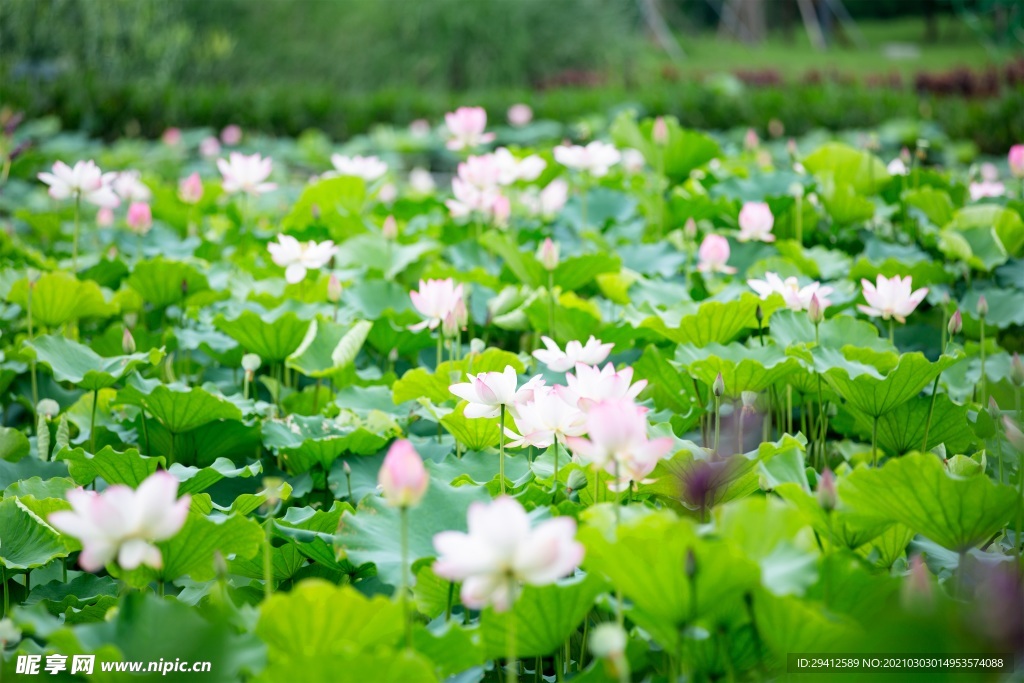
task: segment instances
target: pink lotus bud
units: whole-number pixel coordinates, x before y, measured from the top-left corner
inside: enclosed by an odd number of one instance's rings
[[[139,234],[146,234],[152,226],[152,214],[149,204],[142,202],[134,202],[129,206],[127,214],[127,223],[130,229]]]
[[[418,505],[427,491],[429,478],[419,454],[408,440],[401,439],[394,442],[386,455],[379,473],[378,481],[386,501],[391,505],[398,507],[410,507]]]
[[[962,316],[959,309],[954,312],[949,321],[947,326],[947,330],[951,338],[960,333],[962,329]]]
[[[789,155],[793,157],[797,156],[799,150],[795,139],[790,137],[787,141],[786,148]]]
[[[396,220],[393,215],[388,215],[382,226],[382,235],[386,240],[393,241],[397,239],[398,235],[398,228]]]
[[[533,111],[529,105],[522,103],[511,105],[507,112],[507,119],[510,125],[514,127],[522,127],[527,125],[533,120]]]
[[[225,145],[232,146],[238,145],[241,141],[243,133],[241,128],[238,125],[232,124],[224,128],[221,133],[221,140]]]
[[[218,156],[221,151],[220,141],[214,136],[205,137],[200,143],[199,148],[200,155],[206,158]]]
[[[1008,162],[1012,175],[1019,178],[1024,178],[1024,144],[1016,144],[1011,147],[1008,154]]]
[[[182,202],[189,204],[195,204],[199,202],[203,195],[204,191],[202,181],[198,173],[196,172],[180,180],[179,185],[178,195]]]
[[[1002,417],[1007,440],[1014,448],[1020,452],[1024,452],[1024,434],[1021,430],[1007,414]]]
[[[837,497],[835,476],[831,470],[826,468],[819,479],[817,491],[817,498],[821,508],[830,511],[836,508],[837,501]]]
[[[1002,412],[999,407],[994,397],[990,396],[989,395],[989,399],[987,409],[990,416],[994,420],[998,421],[1002,416]]]
[[[816,293],[812,294],[808,308],[808,316],[813,325],[819,325],[824,318],[824,309],[821,302]]]
[[[165,130],[161,137],[162,143],[168,146],[176,146],[180,144],[182,137],[180,129],[172,127]]]
[[[709,234],[703,240],[698,250],[698,270],[702,272],[736,273],[735,268],[727,265],[730,254],[730,247],[726,238],[719,235]]]
[[[336,275],[332,274],[331,275],[328,282],[327,291],[327,298],[329,302],[336,303],[340,300],[343,288]]]
[[[98,210],[96,218],[97,225],[101,227],[108,227],[113,225],[115,218],[113,210],[109,207],[102,207]]]
[[[559,248],[557,244],[549,238],[545,238],[544,242],[540,246],[537,253],[537,258],[548,272],[553,271],[557,268],[559,261]]]
[[[933,592],[928,570],[920,554],[915,554],[910,561],[909,573],[907,574],[901,590],[901,601],[905,608],[929,608],[933,601]]]
[[[986,317],[989,311],[989,307],[985,295],[980,295],[977,304],[977,311],[978,315],[982,318]]]
[[[751,128],[748,129],[744,137],[744,145],[746,149],[751,150],[755,149],[760,145],[760,140],[756,132]]]
[[[123,354],[131,354],[135,353],[137,347],[134,339],[128,327],[125,327],[123,331],[122,342]]]
[[[719,398],[724,395],[725,386],[723,377],[720,371],[714,380],[712,389],[715,396]]]
[[[667,144],[669,139],[669,133],[667,125],[664,118],[659,116],[655,119],[652,130],[652,138],[655,143],[660,146],[663,146]]]
[[[690,241],[695,240],[697,233],[697,227],[696,222],[692,216],[686,220],[683,229],[683,234],[686,239]]]
[[[454,338],[459,334],[460,328],[456,312],[452,309],[442,322],[442,335],[446,338]]]
[[[911,153],[909,149],[905,146],[901,148],[899,156],[900,160],[905,164],[909,164],[911,161]]]
[[[1011,358],[1010,370],[1009,377],[1012,383],[1017,387],[1024,385],[1024,366],[1018,353],[1014,352]]]

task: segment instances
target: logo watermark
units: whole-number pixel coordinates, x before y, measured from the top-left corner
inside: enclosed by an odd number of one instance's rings
[[[61,673],[92,675],[96,670],[96,655],[66,655],[55,654],[51,655],[17,655],[15,673],[23,675],[54,675]],[[180,659],[169,660],[161,659],[153,661],[99,661],[99,672],[132,673],[159,673],[165,676],[171,673],[205,673],[211,671],[211,663],[207,661],[184,661]]]

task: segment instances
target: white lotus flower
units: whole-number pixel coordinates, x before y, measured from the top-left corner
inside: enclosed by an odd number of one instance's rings
[[[545,364],[553,372],[567,372],[580,363],[588,365],[597,365],[606,360],[615,344],[609,343],[604,343],[591,335],[585,345],[576,340],[567,342],[564,353],[559,347],[555,341],[544,335],[541,339],[546,348],[534,350],[533,356]]]
[[[116,207],[121,203],[112,187],[116,173],[103,173],[92,160],[76,162],[74,166],[70,167],[62,161],[55,162],[50,173],[43,172],[38,174],[38,178],[49,186],[48,194],[55,199],[60,200],[74,198],[79,198],[97,206],[111,208]]]
[[[327,176],[332,175],[353,176],[361,178],[366,182],[370,182],[383,176],[388,171],[388,164],[375,156],[346,156],[338,154],[331,155],[331,161],[336,173],[323,174]]]
[[[278,186],[274,183],[265,182],[272,172],[273,161],[270,157],[263,158],[258,153],[249,156],[236,152],[232,152],[227,160],[218,158],[217,165],[223,177],[223,190],[230,194],[242,192],[252,195],[258,195],[274,190]]]
[[[267,247],[275,264],[285,268],[285,278],[288,283],[295,284],[303,280],[309,270],[317,270],[325,266],[338,251],[332,240],[322,242],[310,241],[304,243],[289,235],[280,234],[278,243],[270,242]]]

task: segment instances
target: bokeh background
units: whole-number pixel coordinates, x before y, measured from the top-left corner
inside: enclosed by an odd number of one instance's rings
[[[983,151],[1001,151],[1024,136],[1024,0],[5,0],[0,6],[0,102],[33,116],[57,115],[67,127],[106,137],[159,134],[165,127],[238,124],[269,133],[295,135],[314,127],[338,139],[366,131],[376,123],[434,119],[459,103],[481,104],[498,117],[514,102],[529,102],[540,117],[567,121],[630,106],[646,114],[674,114],[686,125],[718,129],[749,125],[764,135],[801,134],[812,128],[865,127],[900,118],[937,122],[951,137],[973,140]]]

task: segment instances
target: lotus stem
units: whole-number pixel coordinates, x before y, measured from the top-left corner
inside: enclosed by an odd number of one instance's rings
[[[794,219],[795,225],[796,241],[803,247],[803,232],[802,209],[802,194],[796,194],[795,198],[795,214]]]
[[[264,523],[265,539],[263,551],[264,596],[265,600],[269,600],[273,592],[272,546],[271,539],[273,516],[269,511],[268,516]]]
[[[505,677],[506,683],[515,683],[518,679],[518,663],[516,653],[516,619],[513,605],[509,610],[506,634],[507,638],[506,646],[507,658],[505,672]],[[516,588],[515,579],[509,576],[509,588],[510,601],[514,599]]]
[[[80,193],[76,194],[75,207],[75,213],[73,235],[73,250],[72,252],[73,268],[77,275],[78,251],[78,243],[80,231],[80,217],[81,197]]]
[[[455,582],[449,582],[445,615],[445,623],[449,623],[452,615],[454,596]]]
[[[892,318],[890,318],[888,328],[889,326],[889,340],[890,344],[895,345],[895,320]]]
[[[412,650],[412,618],[409,601],[409,564],[408,560],[409,546],[408,537],[409,533],[408,506],[402,505],[399,510],[400,514],[401,544],[401,573],[400,592],[404,622],[405,644],[407,649]]]
[[[32,306],[32,296],[34,288],[34,284],[30,278],[28,282],[27,293],[27,302],[26,304],[27,312],[28,338],[30,342],[34,339],[34,332]],[[33,410],[35,410],[39,400],[38,395],[37,368],[34,354],[30,362],[30,372]]]
[[[90,424],[90,450],[93,455],[96,451],[96,431],[95,427],[97,406],[98,406],[98,389],[93,389],[93,397]]]
[[[559,471],[559,445],[556,437],[553,444],[554,448],[554,468],[553,491],[553,496],[552,500],[553,504],[557,500]]]
[[[720,431],[721,416],[720,415],[720,405],[721,401],[720,397],[715,396],[714,401],[714,416],[715,420],[714,425],[714,432],[713,453],[717,455],[719,449]]]
[[[555,314],[556,308],[554,288],[554,270],[548,272],[549,315],[549,335],[553,340],[555,337]]]
[[[8,616],[10,610],[9,601],[9,590],[7,582],[6,570],[4,566],[0,563],[0,583],[3,587],[3,611],[2,613],[4,617]]]
[[[500,490],[503,495],[506,493],[505,470],[504,438],[505,434],[505,423],[506,407],[503,403],[500,407],[499,430],[499,468]],[[556,470],[557,468],[557,445],[556,447]],[[557,489],[557,471],[556,473],[556,491]]]
[[[980,402],[982,411],[987,408],[987,379],[986,375],[985,324],[985,316],[981,316],[980,325],[980,351],[981,373],[980,378],[981,398]]]

